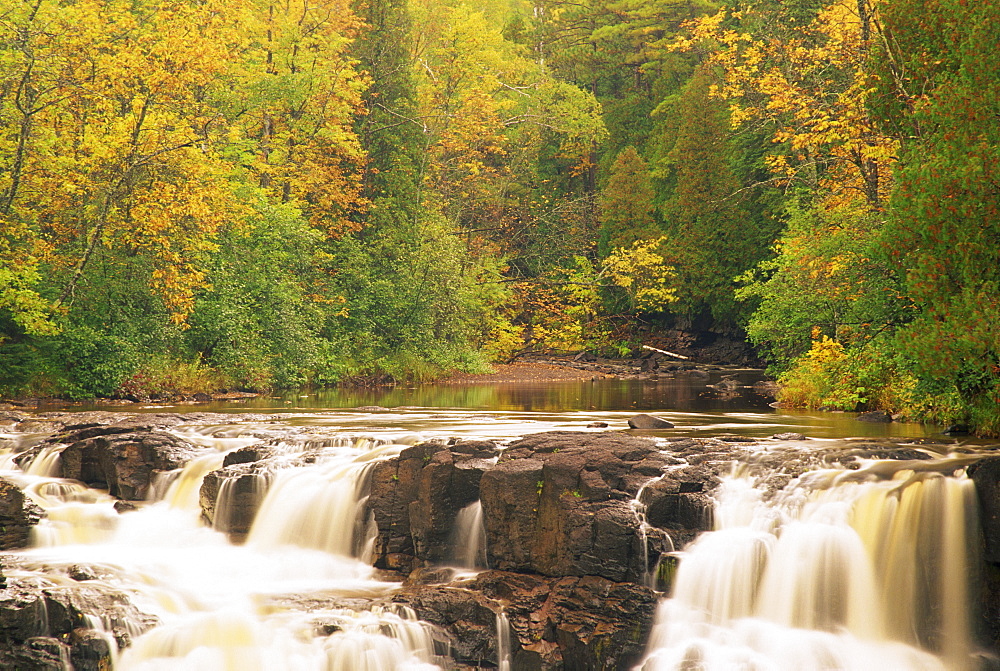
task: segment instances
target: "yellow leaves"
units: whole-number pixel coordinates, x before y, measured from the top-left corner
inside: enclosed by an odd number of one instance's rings
[[[819,364],[827,364],[842,361],[847,357],[844,346],[840,343],[824,335],[818,340],[813,340],[811,347],[806,356],[809,360]]]
[[[602,273],[613,285],[626,289],[638,310],[645,311],[661,310],[666,304],[677,300],[676,290],[668,284],[675,277],[674,268],[666,264],[662,255],[656,250],[666,243],[665,236],[655,239],[635,241],[631,246],[615,249],[602,263]]]
[[[865,36],[877,27],[877,0],[865,0],[868,24],[863,24],[856,0],[835,0],[825,7],[809,25],[760,40],[723,26],[729,15],[725,11],[687,23],[689,35],[673,44],[676,50],[709,49],[708,61],[723,71],[723,84],[711,92],[730,101],[731,122],[736,126],[763,120],[775,125],[773,142],[785,148],[785,157],[767,160],[775,173],[789,179],[800,178],[802,167],[822,160],[831,191],[841,194],[863,195],[871,207],[878,207],[884,197],[897,146],[879,131],[866,106],[873,87],[867,69],[868,44],[864,43]]]

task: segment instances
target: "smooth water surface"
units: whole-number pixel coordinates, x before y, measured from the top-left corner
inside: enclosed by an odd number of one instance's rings
[[[805,411],[771,408],[772,398],[752,386],[763,378],[761,371],[740,369],[715,372],[707,381],[685,378],[653,380],[602,379],[578,381],[520,382],[493,384],[432,384],[371,389],[340,388],[271,394],[243,401],[169,405],[140,404],[81,406],[72,409],[99,409],[132,412],[157,412],[292,413],[292,424],[338,426],[346,430],[376,433],[403,430],[441,435],[452,432],[502,438],[549,430],[586,430],[589,423],[606,422],[609,429],[628,429],[627,420],[636,413],[652,413],[676,424],[673,430],[642,432],[657,436],[734,434],[763,438],[778,433],[799,432],[815,438],[877,437],[906,438],[940,437],[941,426],[912,423],[869,423],[857,421],[857,413]],[[734,376],[744,387],[723,392],[712,387],[724,375]]]

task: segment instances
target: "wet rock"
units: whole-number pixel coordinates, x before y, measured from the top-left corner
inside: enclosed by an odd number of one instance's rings
[[[967,474],[975,483],[980,512],[980,522],[985,542],[984,553],[984,560],[1000,566],[1000,456],[993,456],[981,460],[967,467]]]
[[[375,567],[408,572],[419,565],[447,560],[452,550],[450,540],[459,511],[480,498],[480,480],[486,469],[492,467],[497,445],[488,441],[460,441],[452,445],[437,443],[423,443],[404,449],[397,458],[376,464],[372,470],[369,503],[377,528],[374,550]]]
[[[714,503],[709,494],[718,486],[721,466],[716,467],[700,465],[670,471],[659,480],[650,484],[643,489],[639,499],[646,507],[647,523],[668,533],[674,548],[679,549],[695,538],[700,532],[712,530]]]
[[[638,533],[639,521],[629,502],[638,490],[666,461],[654,442],[646,439],[614,433],[549,432],[529,436],[510,444],[497,465],[482,476],[481,487],[489,566],[504,570],[535,572],[551,576],[597,575],[615,581],[640,580],[646,566]]]
[[[97,575],[93,568],[85,565],[73,565],[69,567],[68,572],[69,577],[77,581],[87,581],[96,579]]]
[[[92,487],[107,487],[111,495],[121,499],[135,501],[144,500],[155,474],[179,468],[192,458],[204,452],[174,435],[160,431],[106,434],[90,437],[74,442],[63,450],[60,460],[60,477],[79,480]]]
[[[70,657],[74,671],[105,671],[112,668],[114,651],[111,642],[105,633],[83,628],[76,628],[70,634],[69,641],[71,653]]]
[[[771,439],[777,440],[790,441],[804,441],[809,439],[803,434],[791,432],[792,433],[785,433],[775,434],[771,436]]]
[[[405,604],[414,610],[418,617],[442,629],[449,637],[451,644],[451,654],[458,665],[477,668],[498,665],[497,644],[497,613],[502,606],[493,600],[468,588],[468,582],[455,585],[424,585],[405,588],[393,596],[393,602]]]
[[[199,503],[202,513],[202,518],[207,525],[227,534],[233,543],[241,543],[247,536],[266,493],[270,482],[270,472],[265,462],[255,461],[243,462],[237,461],[205,475],[199,492]],[[242,456],[251,454],[248,449]]]
[[[224,466],[262,461],[274,455],[274,448],[262,445],[255,445],[241,448],[229,452],[224,456],[223,465]]]
[[[12,550],[28,547],[31,530],[45,515],[44,511],[31,501],[15,484],[4,478],[0,478],[0,550]]]
[[[633,583],[620,583],[594,576],[549,578],[491,571],[481,574],[469,588],[503,603],[511,625],[514,643],[513,668],[563,670],[629,669],[640,660],[652,625],[657,603],[656,595],[649,589]]]
[[[882,411],[870,411],[859,414],[856,418],[857,421],[876,423],[891,423],[893,420],[890,413]]]
[[[0,668],[22,671],[65,671],[69,666],[71,657],[70,646],[53,637],[38,636],[29,639],[5,649],[0,649]]]
[[[675,427],[672,423],[661,418],[646,414],[640,414],[634,416],[628,420],[629,427],[633,429],[667,429]]]
[[[116,501],[114,504],[114,509],[120,514],[128,512],[132,512],[138,509],[136,505],[132,503],[124,501]]]
[[[80,626],[91,616],[99,616],[109,628],[116,646],[123,648],[131,644],[131,635],[144,631],[155,624],[155,618],[141,612],[129,600],[127,594],[97,583],[81,583],[73,587],[39,587],[36,583],[11,580],[11,584],[0,592],[0,669],[58,669],[75,668],[81,671],[111,668],[108,663],[112,642],[104,632],[96,632]]]
[[[592,422],[587,425],[587,428],[606,428],[610,425],[606,422]]]
[[[444,630],[454,642],[453,653],[459,667],[488,668],[497,665],[497,615],[503,611],[509,620],[511,637],[511,665],[513,669],[566,670],[629,669],[640,659],[653,622],[657,600],[654,592],[635,583],[619,583],[593,576],[556,578],[491,570],[481,573],[473,580],[444,585],[404,588],[393,596],[393,600],[413,608],[418,616]]]

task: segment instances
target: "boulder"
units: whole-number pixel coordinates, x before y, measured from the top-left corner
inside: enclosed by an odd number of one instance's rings
[[[112,644],[121,649],[131,644],[133,635],[141,633],[156,623],[155,618],[141,612],[130,601],[127,594],[97,583],[79,583],[72,587],[42,587],[30,580],[23,582],[12,580],[10,585],[0,592],[0,668],[60,670],[73,668],[83,671],[94,671],[112,668]],[[84,616],[99,616],[110,630],[106,633],[80,627],[88,619]]]
[[[856,418],[857,421],[876,423],[891,423],[893,420],[892,416],[887,412],[881,411],[869,411],[860,413]]]
[[[136,501],[145,499],[155,474],[180,468],[192,458],[204,452],[172,434],[160,431],[103,434],[87,437],[72,443],[62,451],[59,476],[80,481],[92,487],[107,487],[111,495],[124,500]]]
[[[497,665],[498,614],[504,613],[510,626],[511,668],[522,669],[582,671],[604,669],[630,669],[640,660],[654,620],[657,598],[653,591],[633,583],[619,583],[595,576],[557,578],[490,570],[479,574],[474,580],[454,584],[404,588],[393,596],[393,600],[410,606],[419,617],[443,629],[454,640],[453,654],[460,668],[489,668]]]
[[[488,441],[460,441],[450,446],[439,443],[423,443],[404,449],[397,458],[376,464],[372,470],[369,503],[377,529],[374,551],[375,567],[408,572],[417,566],[447,560],[452,554],[450,539],[459,511],[480,498],[479,484],[483,473],[492,466],[496,453],[496,445]]]
[[[550,576],[598,575],[613,581],[641,580],[647,565],[639,532],[640,521],[630,502],[641,486],[660,473],[668,460],[651,440],[616,433],[551,432],[531,435],[510,444],[496,466],[482,475],[480,495],[483,507],[489,567],[503,570],[532,572]]]
[[[28,547],[32,528],[45,516],[45,512],[29,499],[15,484],[4,478],[0,478],[0,550],[6,551]]]
[[[264,463],[255,461],[243,462],[237,461],[204,475],[199,493],[199,502],[203,519],[207,525],[227,534],[232,542],[241,543],[246,539],[270,483],[271,472]],[[227,460],[232,455],[226,455]]]
[[[984,559],[988,562],[1000,565],[1000,456],[994,456],[985,458],[967,467],[967,474],[975,484],[979,504],[980,522],[984,538]]]
[[[666,531],[670,538],[672,549],[679,549],[694,539],[699,533],[713,529],[714,503],[709,494],[719,483],[718,469],[705,465],[696,465],[669,471],[664,477],[644,487],[638,499],[644,505],[647,523],[651,526]]]
[[[638,414],[628,420],[629,427],[633,429],[665,429],[674,428],[673,424],[667,420],[647,414]]]

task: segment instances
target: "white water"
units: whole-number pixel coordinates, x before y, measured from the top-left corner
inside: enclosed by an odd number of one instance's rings
[[[36,529],[36,549],[19,553],[22,570],[7,573],[13,579],[56,584],[73,584],[65,577],[52,574],[59,566],[84,565],[99,567],[100,580],[89,582],[124,590],[141,611],[155,616],[161,624],[135,639],[132,645],[115,656],[114,668],[119,671],[361,671],[434,669],[447,647],[427,624],[419,621],[408,608],[373,605],[372,600],[387,597],[399,584],[378,580],[365,560],[365,520],[357,518],[364,505],[364,473],[374,462],[396,454],[403,446],[340,438],[315,440],[307,435],[278,449],[292,465],[308,451],[308,462],[279,471],[265,497],[246,546],[232,545],[224,535],[202,525],[197,495],[204,474],[221,466],[225,450],[247,445],[247,440],[220,442],[219,450],[191,461],[180,473],[171,474],[161,501],[152,502],[136,511],[118,515],[112,498],[76,483],[51,477],[51,451],[44,452],[45,468],[29,469],[46,475],[9,471],[3,474],[17,481],[48,516]],[[330,608],[338,599],[351,606]],[[202,436],[199,442],[211,446],[212,440]]]
[[[481,500],[478,500],[460,510],[456,517],[455,530],[453,534],[452,544],[454,559],[458,567],[472,569],[487,567],[486,554],[486,539]]]
[[[444,650],[433,629],[405,610],[383,605],[397,585],[379,580],[365,560],[372,536],[364,515],[365,477],[371,464],[402,449],[399,429],[378,428],[382,444],[288,424],[253,428],[260,437],[242,436],[240,427],[207,427],[201,432],[179,434],[213,452],[166,477],[156,501],[120,516],[108,495],[51,476],[58,464],[58,448],[48,452],[24,474],[3,454],[0,462],[49,516],[36,529],[36,549],[19,555],[26,570],[6,572],[11,579],[56,580],[52,573],[72,564],[99,566],[99,582],[127,591],[139,608],[161,622],[120,654],[114,668],[147,671],[286,670],[367,671],[438,668]],[[809,475],[767,503],[749,475],[728,479],[716,512],[717,531],[702,536],[683,556],[671,598],[664,601],[643,669],[886,669],[971,669],[968,577],[978,561],[966,542],[975,532],[969,508],[970,482],[942,476],[950,470],[939,461],[935,468],[874,464],[864,472],[822,471]],[[228,451],[266,440],[283,459],[282,468],[260,476],[261,508],[246,545],[234,545],[222,534],[201,524],[197,498],[201,479]],[[539,426],[475,416],[472,435],[514,434],[556,428],[582,428],[578,422]],[[498,668],[510,670],[510,627],[505,614],[497,615]],[[459,527],[477,529],[475,508],[471,506]],[[227,519],[221,484],[215,519]],[[447,424],[449,434],[467,427]],[[468,554],[457,561],[476,566]],[[358,417],[359,424],[383,419]],[[633,507],[643,523],[644,510]]]
[[[880,461],[863,471],[820,471],[806,474],[765,503],[752,477],[744,474],[728,478],[719,494],[715,531],[704,534],[683,553],[671,597],[662,602],[642,670],[719,669],[794,671],[813,669],[957,670],[975,668],[968,607],[971,573],[977,564],[974,489],[965,476],[949,477],[962,460],[895,464]]]
[[[511,671],[511,629],[508,616],[505,612],[501,611],[496,614],[498,671]]]

